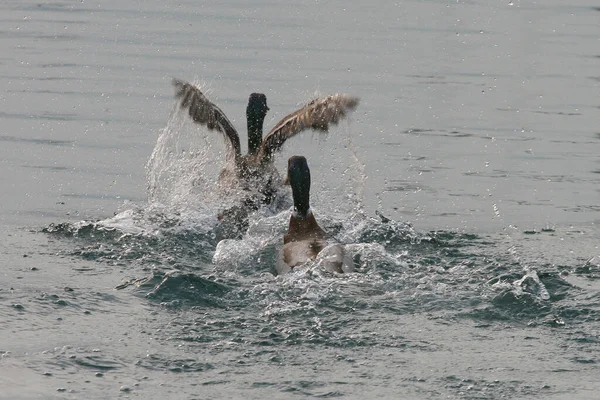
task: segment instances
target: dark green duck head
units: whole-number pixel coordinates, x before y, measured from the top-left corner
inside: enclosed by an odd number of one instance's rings
[[[246,112],[247,116],[248,138],[248,154],[253,155],[257,154],[259,150],[262,141],[263,125],[264,120],[269,109],[267,105],[267,100],[265,95],[261,93],[252,93],[249,98],[248,104]]]
[[[309,207],[311,181],[310,170],[308,166],[306,158],[303,156],[293,156],[288,161],[288,175],[287,179],[292,189],[294,205],[298,217],[304,218],[308,215]]]

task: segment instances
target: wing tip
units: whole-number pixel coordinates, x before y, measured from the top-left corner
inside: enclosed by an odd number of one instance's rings
[[[171,80],[171,82],[176,91],[174,96],[179,99],[184,97],[188,95],[188,93],[194,93],[198,95],[204,96],[203,92],[197,84],[177,78],[173,77]]]
[[[349,110],[353,110],[358,106],[360,102],[360,98],[357,96],[355,96],[339,93],[332,96],[336,97],[335,98],[337,103],[341,104],[343,107]]]
[[[172,84],[175,89],[175,97],[179,99],[180,98],[182,98],[185,94],[190,85],[189,83],[183,80],[173,77],[171,81]]]
[[[349,107],[353,110],[354,109],[358,106],[360,102],[360,98],[357,96],[348,96]]]
[[[328,107],[332,106],[338,108],[340,108],[344,111],[353,111],[359,105],[360,101],[360,97],[341,93],[337,93],[328,95],[314,98],[307,106],[318,104],[324,104],[328,106]]]

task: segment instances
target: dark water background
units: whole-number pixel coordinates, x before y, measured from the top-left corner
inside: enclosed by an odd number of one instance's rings
[[[599,390],[600,312],[599,188],[600,176],[600,9],[594,2],[444,1],[370,2],[182,2],[5,1],[0,4],[0,205],[0,399],[58,398],[299,398],[310,397],[450,399],[597,399]],[[271,273],[289,213],[264,210],[253,217],[250,231],[242,238],[220,242],[216,215],[220,201],[212,191],[222,158],[221,138],[192,126],[173,109],[172,76],[200,82],[245,136],[244,110],[249,92],[265,92],[271,109],[265,124],[269,127],[317,93],[344,92],[362,97],[358,111],[327,136],[307,133],[289,142],[276,163],[281,170],[290,154],[305,154],[313,170],[315,214],[348,247],[360,272],[339,277],[315,270],[277,278]]]

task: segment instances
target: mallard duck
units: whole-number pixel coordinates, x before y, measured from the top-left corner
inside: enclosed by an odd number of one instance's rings
[[[359,98],[341,94],[335,94],[315,99],[300,109],[288,115],[276,124],[274,128],[263,138],[263,123],[268,110],[266,95],[254,92],[250,95],[246,111],[248,135],[248,155],[242,155],[239,136],[236,130],[220,108],[213,103],[195,85],[173,78],[173,84],[176,89],[176,96],[182,109],[187,109],[189,115],[193,121],[206,127],[210,130],[216,130],[224,135],[227,151],[226,157],[228,161],[219,176],[219,183],[222,187],[230,189],[242,189],[253,193],[242,201],[241,209],[257,209],[261,203],[271,203],[280,184],[281,180],[273,164],[273,156],[276,151],[280,150],[286,140],[305,130],[310,129],[326,132],[331,124],[335,125],[359,104]]]
[[[346,256],[343,245],[335,243],[330,243],[328,235],[318,224],[310,208],[310,195],[311,177],[306,158],[302,156],[293,156],[288,161],[288,173],[286,181],[291,186],[293,195],[294,209],[290,218],[288,231],[284,238],[284,245],[280,252],[276,269],[280,275],[291,271],[296,267],[314,259],[318,256],[327,269],[337,272],[350,272],[354,270],[353,264]]]

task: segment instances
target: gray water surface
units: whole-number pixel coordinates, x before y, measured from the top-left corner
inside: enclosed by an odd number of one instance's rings
[[[0,323],[0,398],[297,398],[310,397],[454,399],[537,398],[544,399],[594,399],[598,397],[600,212],[600,10],[595,2],[466,1],[346,2],[257,2],[9,1],[0,3],[0,213]],[[219,243],[211,194],[224,147],[219,136],[194,127],[174,110],[172,77],[199,82],[239,129],[245,147],[245,108],[249,93],[264,92],[269,100],[268,128],[318,93],[342,92],[360,96],[362,102],[353,116],[326,135],[306,133],[289,141],[276,161],[281,172],[289,155],[305,154],[313,172],[313,207],[324,225],[352,247],[360,272],[339,278],[317,273],[274,278],[271,272],[288,214],[257,215],[251,232],[240,239]],[[161,134],[171,136],[176,150],[157,163],[147,164]],[[168,170],[175,178],[159,188],[161,204],[148,198],[148,178]],[[193,148],[203,159],[181,152]],[[379,220],[376,210],[392,221]]]

